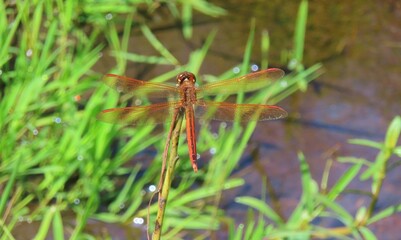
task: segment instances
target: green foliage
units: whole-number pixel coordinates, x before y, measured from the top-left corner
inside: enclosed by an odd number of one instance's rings
[[[154,133],[154,126],[130,127],[101,123],[94,118],[100,110],[120,106],[119,96],[100,83],[101,75],[92,70],[101,58],[103,50],[107,45],[116,65],[106,71],[123,75],[128,61],[132,62],[172,66],[172,70],[151,80],[158,82],[167,81],[184,69],[198,74],[217,32],[212,31],[202,46],[190,53],[188,63],[182,64],[176,58],[153,33],[141,14],[152,14],[161,4],[166,6],[172,17],[182,22],[183,35],[188,39],[192,36],[192,18],[194,10],[215,17],[225,14],[225,10],[203,0],[185,1],[42,1],[0,1],[0,190],[0,239],[12,239],[18,226],[35,222],[39,225],[34,239],[48,239],[51,231],[53,239],[96,239],[86,228],[89,220],[130,225],[134,218],[145,218],[148,212],[147,203],[152,193],[146,191],[148,186],[157,183],[161,164],[161,158],[168,126],[162,132]],[[218,150],[196,176],[184,157],[178,167],[179,184],[170,190],[169,203],[166,212],[167,224],[163,227],[164,239],[175,239],[186,234],[190,230],[215,230],[219,228],[224,214],[218,206],[223,191],[243,185],[243,180],[230,177],[238,162],[257,124],[253,122],[245,127],[235,123],[229,131],[221,124],[216,139],[207,122],[199,129],[199,152],[214,148]],[[303,170],[302,180],[304,192],[299,205],[289,221],[285,221],[275,214],[273,209],[260,200],[248,197],[241,197],[236,200],[261,212],[258,222],[252,222],[249,216],[249,224],[235,234],[235,238],[240,240],[243,233],[248,239],[257,239],[260,235],[273,234],[277,236],[310,236],[313,232],[300,226],[307,226],[310,220],[329,209],[337,214],[344,223],[352,223],[353,219],[343,208],[334,202],[359,171],[360,166],[368,164],[368,160],[352,159],[354,164],[327,194],[316,197],[319,188],[311,177],[304,157],[300,154],[300,163]],[[321,65],[317,64],[307,68],[302,66],[303,41],[307,14],[307,2],[302,0],[295,36],[293,57],[299,63],[292,73],[262,91],[258,91],[248,99],[242,93],[237,96],[238,102],[275,104],[301,89],[320,74]],[[358,141],[383,150],[376,163],[383,171],[379,174],[368,169],[362,177],[366,179],[374,179],[373,192],[379,193],[388,158],[392,154],[401,155],[401,147],[396,146],[400,127],[398,119],[384,143]],[[131,31],[136,25],[159,55],[151,56],[128,52],[128,47]],[[129,166],[134,156],[151,146],[157,150],[157,154],[146,168],[138,164],[133,167]],[[255,36],[255,23],[252,22],[241,66],[242,73],[248,72]],[[400,210],[398,205],[374,215],[368,209],[360,213],[360,221],[370,224]],[[269,36],[266,32],[262,36],[262,68],[268,67]],[[230,69],[218,77],[207,76],[207,82],[236,76]],[[290,232],[282,232],[272,225],[267,225],[265,218],[271,219]],[[366,236],[372,235],[366,225],[360,225],[359,231]],[[183,143],[179,147],[180,156],[187,156],[187,147]],[[152,220],[158,206],[153,203],[149,209]],[[225,96],[217,96],[216,101],[224,100]],[[233,238],[236,231],[232,226],[231,231]],[[123,103],[127,96],[121,96]],[[231,147],[235,142],[237,147]]]
[[[12,230],[21,222],[39,221],[40,225],[35,239],[45,239],[52,228],[55,239],[63,239],[65,234],[73,239],[86,236],[83,232],[89,218],[98,218],[110,222],[130,222],[134,215],[145,216],[146,202],[150,195],[141,193],[145,186],[157,180],[161,156],[139,176],[140,166],[130,169],[125,165],[134,155],[155,144],[160,150],[163,143],[161,134],[151,134],[154,127],[150,126],[122,131],[123,127],[101,123],[94,118],[100,110],[118,105],[118,96],[99,84],[100,75],[91,70],[101,57],[106,41],[116,60],[116,67],[110,72],[123,73],[128,59],[131,61],[177,65],[178,61],[157,39],[145,24],[140,25],[144,35],[160,54],[160,56],[126,55],[129,39],[134,17],[139,15],[138,8],[151,13],[159,2],[145,1],[78,1],[17,1],[12,5],[8,2],[0,1],[0,74],[1,78],[0,127],[0,183],[2,191],[0,198],[0,213],[1,217],[0,239],[12,238]],[[192,7],[207,14],[216,16],[222,13],[219,9],[210,4],[208,9],[199,1],[194,1]],[[64,227],[65,222],[61,216],[71,211],[76,218],[76,224],[72,230]],[[177,71],[172,71],[158,78],[163,82],[175,75]],[[105,214],[99,211],[99,206],[108,206],[109,213]],[[126,179],[121,191],[116,183]],[[182,193],[192,185],[183,183]],[[123,24],[122,31],[116,29],[120,20]],[[170,9],[177,8],[169,3]],[[38,205],[30,210],[33,204]]]

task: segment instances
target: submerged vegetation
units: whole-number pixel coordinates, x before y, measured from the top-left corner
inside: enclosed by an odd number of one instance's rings
[[[100,110],[119,106],[119,96],[100,84],[101,74],[93,69],[103,58],[105,48],[111,53],[115,64],[105,71],[123,75],[128,62],[171,66],[170,70],[152,80],[160,82],[167,81],[183,70],[198,73],[216,35],[215,30],[210,33],[201,47],[188,54],[188,63],[180,65],[177,59],[154,34],[146,19],[160,8],[166,9],[171,18],[180,23],[183,36],[190,40],[193,32],[191,19],[194,11],[216,18],[227,12],[223,9],[205,1],[75,1],[0,1],[0,235],[0,239],[18,239],[23,233],[19,230],[30,224],[36,226],[29,238],[78,239],[112,238],[111,231],[90,228],[90,221],[113,224],[117,227],[127,225],[131,228],[141,227],[149,210],[153,224],[157,207],[155,203],[148,208],[147,204],[152,192],[148,190],[158,181],[165,138],[169,125],[164,125],[164,131],[156,131],[153,125],[138,128],[100,123],[95,117]],[[400,120],[397,116],[390,126],[385,141],[381,143],[353,139],[352,143],[380,149],[375,161],[349,157],[338,158],[344,162],[352,163],[350,167],[331,189],[322,188],[311,178],[305,157],[299,153],[303,192],[298,205],[289,219],[283,219],[263,200],[245,196],[236,198],[237,202],[256,210],[259,217],[251,209],[248,221],[238,227],[233,220],[228,220],[219,206],[223,191],[243,185],[244,179],[230,177],[240,159],[255,128],[256,122],[245,126],[234,124],[228,132],[223,124],[219,126],[217,139],[206,123],[199,128],[198,147],[201,152],[213,148],[218,150],[198,174],[194,174],[188,162],[179,161],[176,172],[178,184],[171,188],[162,239],[182,238],[195,232],[204,234],[199,238],[207,238],[208,231],[218,230],[223,223],[228,221],[230,239],[288,238],[343,237],[351,236],[356,238],[375,239],[369,225],[400,210],[400,206],[390,206],[377,214],[373,211],[389,166],[387,161],[393,154],[401,156],[401,146],[397,146],[400,129]],[[253,103],[263,103],[269,95],[268,104],[275,104],[298,90],[305,90],[309,82],[319,75],[320,63],[307,68],[302,65],[303,48],[307,15],[307,1],[302,0],[299,9],[292,52],[287,59],[289,74],[263,91],[258,91],[250,97],[238,100]],[[362,180],[372,180],[371,205],[360,209],[355,217],[337,203],[337,198],[363,169]],[[133,28],[142,34],[158,54],[150,56],[127,51]],[[240,69],[242,74],[248,72],[256,35],[252,21]],[[331,229],[311,223],[316,219],[326,217],[339,219],[343,227]],[[267,68],[267,54],[269,50],[269,36],[262,33],[261,40],[262,57],[261,68]],[[156,150],[151,160],[132,166],[132,159],[152,147]],[[230,69],[215,78],[210,76],[207,80],[226,79],[236,75]],[[182,143],[178,149],[180,157],[187,154],[187,147]],[[133,234],[129,229],[128,238],[143,236],[144,231]],[[325,178],[320,186],[328,186]]]

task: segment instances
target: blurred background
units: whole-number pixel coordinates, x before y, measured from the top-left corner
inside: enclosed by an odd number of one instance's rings
[[[401,81],[401,3],[397,1],[294,1],[79,1],[0,1],[0,128],[0,239],[146,239],[148,201],[158,182],[162,153],[169,125],[130,127],[99,122],[95,116],[103,109],[125,106],[133,102],[100,82],[104,74],[113,73],[145,80],[174,83],[175,75],[184,70],[195,72],[200,84],[226,79],[269,67],[281,68],[288,74],[285,78],[269,87],[269,103],[283,107],[289,114],[287,119],[246,125],[214,122],[198,126],[199,172],[194,174],[188,160],[184,131],[180,141],[180,158],[166,211],[163,239],[318,239],[390,239],[401,234],[399,208],[401,194],[398,188],[401,176],[398,172],[401,152],[398,143]],[[247,97],[245,102],[261,102],[265,93],[261,90]],[[149,209],[151,230],[157,207],[154,202]]]

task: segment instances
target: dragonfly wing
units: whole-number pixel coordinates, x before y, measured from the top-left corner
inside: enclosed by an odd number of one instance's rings
[[[97,119],[109,123],[118,123],[130,125],[139,125],[156,124],[171,121],[173,115],[175,110],[180,107],[180,102],[167,102],[145,106],[139,106],[120,108],[116,108],[108,109],[104,110],[97,115]]]
[[[127,77],[112,74],[108,74],[103,77],[102,81],[107,85],[114,89],[115,89],[119,92],[126,93],[132,96],[138,97],[161,98],[167,98],[171,96],[178,96],[180,90],[174,86],[166,84],[150,82],[143,81]]]
[[[285,110],[277,106],[256,104],[237,104],[225,102],[214,102],[198,101],[198,103],[196,106],[196,116],[200,118],[216,120],[223,121],[232,121],[237,120],[241,122],[254,121],[272,120],[284,118],[288,115]]]
[[[239,77],[207,84],[204,86],[197,89],[197,96],[200,97],[211,95],[216,95],[220,94],[227,95],[238,93],[240,91],[247,92],[254,91],[267,86],[284,76],[284,71],[280,69],[276,68],[271,68],[260,71],[252,73]]]

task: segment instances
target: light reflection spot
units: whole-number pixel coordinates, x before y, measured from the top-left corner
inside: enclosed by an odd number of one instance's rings
[[[240,68],[238,67],[234,67],[232,71],[234,72],[232,73],[238,74],[240,72]]]
[[[61,118],[57,117],[55,117],[54,120],[54,122],[58,124],[61,123]]]
[[[31,57],[33,52],[32,49],[28,49],[26,52],[26,56],[29,57]]]
[[[136,99],[135,101],[135,105],[138,106],[142,104],[142,100],[140,99]]]
[[[39,131],[36,129],[35,128],[32,132],[35,136],[38,135]]]
[[[220,125],[222,128],[226,128],[227,127],[227,123],[225,122],[221,122]]]
[[[213,155],[216,154],[217,151],[216,148],[212,147],[214,148],[210,148],[209,152],[211,152],[209,153]]]
[[[142,218],[136,217],[133,219],[133,223],[136,224],[140,225],[144,224],[144,219]]]
[[[107,20],[111,20],[113,17],[114,16],[110,13],[109,13],[105,15],[105,19]]]
[[[253,71],[258,71],[259,70],[259,66],[255,64],[252,64],[251,69]]]
[[[148,188],[149,191],[152,192],[156,191],[156,186],[154,185],[150,185]]]

